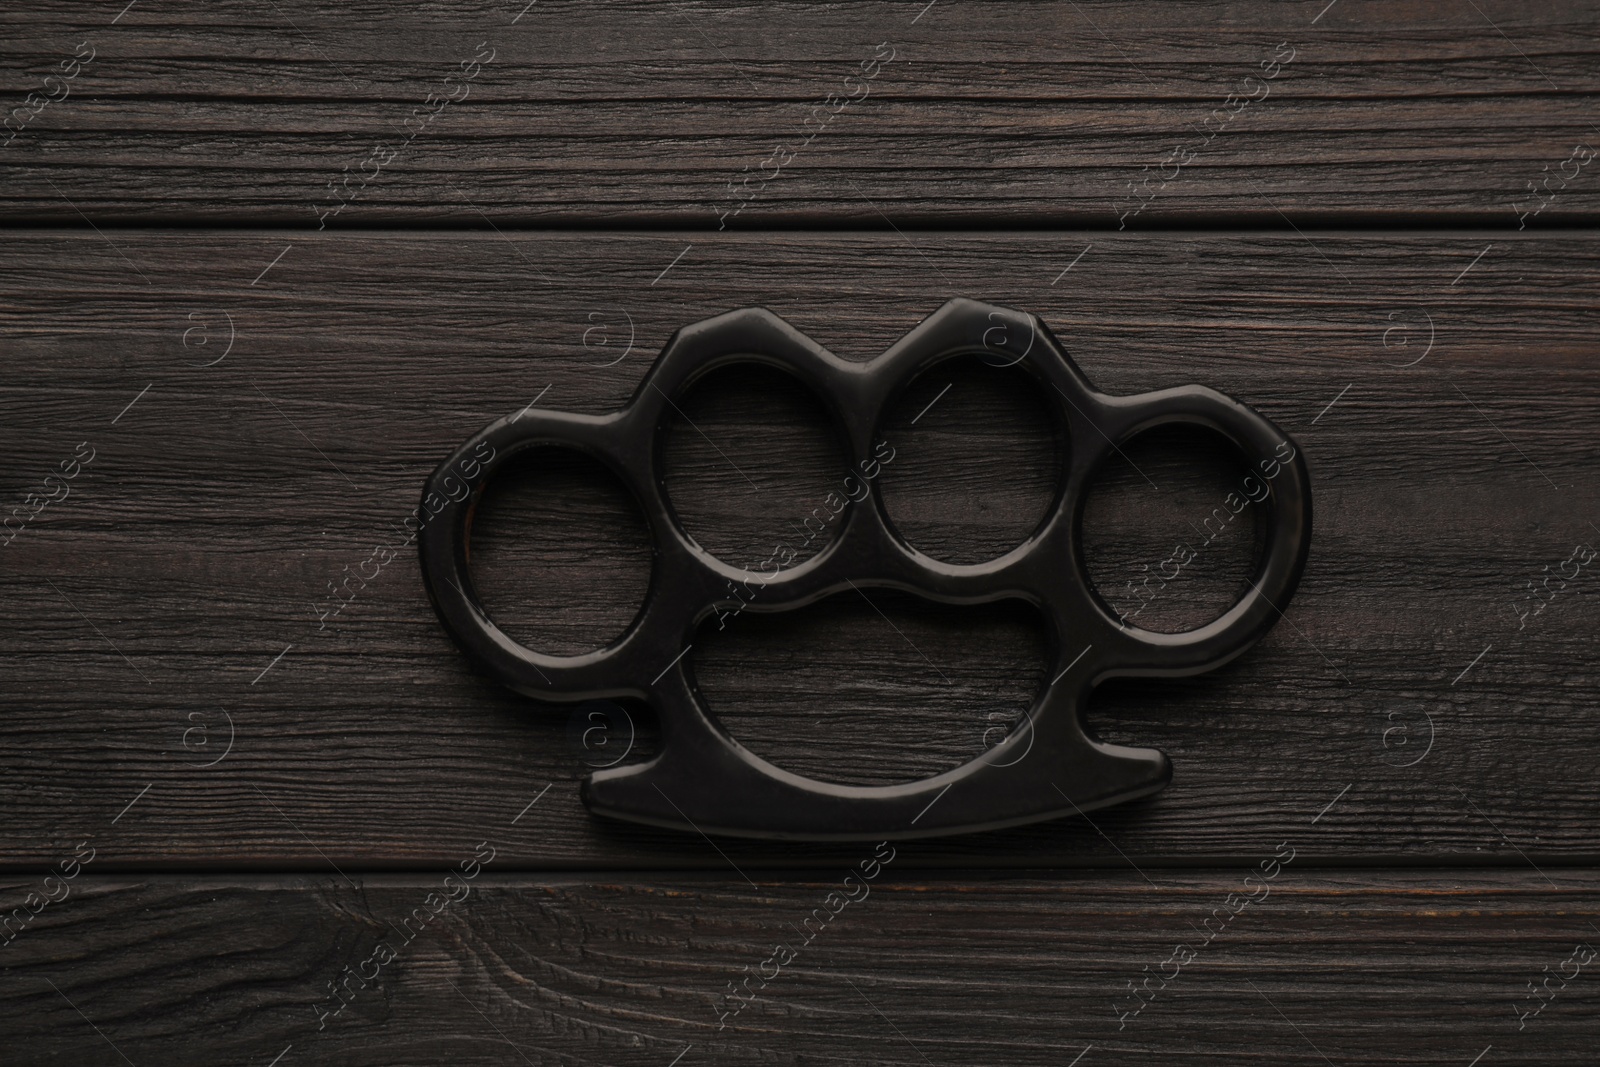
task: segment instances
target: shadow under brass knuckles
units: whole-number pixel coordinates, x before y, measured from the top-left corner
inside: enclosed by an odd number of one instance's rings
[[[1152,794],[1169,783],[1172,765],[1160,751],[1102,743],[1085,733],[1080,713],[1093,686],[1112,677],[1180,677],[1212,670],[1244,652],[1269,630],[1293,593],[1308,555],[1312,516],[1308,469],[1293,442],[1271,422],[1237,400],[1196,384],[1120,398],[1097,392],[1037,317],[969,300],[953,299],[870,363],[843,361],[765,309],[741,309],[686,327],[673,335],[625,408],[599,417],[534,408],[496,421],[463,445],[427,480],[420,552],[426,586],[445,629],[475,665],[519,693],[550,702],[632,697],[649,702],[661,719],[661,752],[649,762],[598,770],[583,784],[583,800],[597,814],[663,827],[756,838],[826,840],[905,838],[995,829],[1070,815]],[[846,506],[836,538],[818,555],[791,569],[760,576],[762,596],[746,610],[792,610],[855,586],[902,590],[945,604],[975,604],[1015,597],[1036,606],[1047,622],[1054,659],[1048,684],[1009,738],[966,764],[926,780],[872,788],[820,782],[777,768],[733,740],[701,703],[685,652],[700,621],[737,605],[729,586],[757,577],[714,558],[683,531],[662,481],[662,418],[698,378],[732,362],[763,364],[789,373],[825,401],[846,437],[852,466],[868,460],[887,402],[930,365],[973,353],[1025,369],[1060,406],[1070,445],[1062,489],[1050,514],[1023,544],[995,560],[967,567],[935,561],[907,544],[889,522],[875,480],[866,500]],[[1248,592],[1221,617],[1191,632],[1164,635],[1119,622],[1085,575],[1079,529],[1087,486],[1100,465],[1135,434],[1170,423],[1197,425],[1220,433],[1240,451],[1270,502],[1266,551]],[[472,512],[484,485],[517,453],[546,445],[572,449],[598,458],[625,482],[647,518],[656,559],[648,595],[630,629],[602,650],[570,657],[547,656],[519,645],[493,622],[477,597],[467,563]]]

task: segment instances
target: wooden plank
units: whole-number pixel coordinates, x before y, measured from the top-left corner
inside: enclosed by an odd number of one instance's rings
[[[1163,873],[1154,887],[1133,876],[1070,875],[1059,881],[921,882],[902,869],[914,850],[906,845],[874,880],[851,882],[854,904],[824,903],[875,852],[869,844],[842,869],[811,881],[660,878],[518,881],[484,870],[445,889],[444,874],[362,878],[356,887],[331,877],[157,879],[143,884],[83,874],[62,901],[44,906],[7,948],[0,1029],[13,1065],[214,1064],[592,1064],[746,1063],[1133,1064],[1158,1056],[1176,1062],[1308,1065],[1591,1063],[1600,995],[1593,977],[1599,880],[1593,870],[1559,872],[1557,887],[1528,872],[1421,872],[1311,871],[1292,863],[1263,879],[1258,864],[1294,849],[1271,841],[1241,870]],[[750,974],[753,999],[735,1012],[726,992]],[[1136,1015],[1130,984],[1149,992]],[[451,869],[475,853],[462,842]]]
[[[1089,717],[1106,738],[1166,750],[1177,766],[1174,785],[1155,799],[1076,822],[950,841],[919,853],[931,866],[1195,863],[1248,852],[1327,809],[1301,847],[1324,860],[1578,862],[1596,857],[1594,598],[1588,568],[1538,614],[1527,589],[1596,537],[1595,317],[1600,241],[1588,235],[1198,234],[333,234],[15,231],[0,259],[0,331],[10,348],[0,428],[13,504],[88,441],[96,458],[0,555],[9,624],[0,698],[0,795],[19,816],[0,829],[7,864],[51,864],[64,846],[92,837],[104,866],[375,868],[441,863],[481,826],[505,823],[538,796],[539,834],[503,857],[518,868],[723,866],[704,840],[597,823],[579,804],[581,713],[533,705],[470,673],[431,613],[407,549],[321,629],[329,588],[391,541],[438,459],[490,420],[529,404],[599,412],[623,403],[671,329],[740,305],[763,304],[846,356],[872,356],[956,292],[1039,312],[1103,390],[1127,394],[1196,380],[1243,398],[1299,438],[1313,469],[1318,517],[1309,571],[1282,624],[1233,666],[1200,679],[1105,686]],[[854,780],[923,776],[978,754],[1054,663],[1024,613],[924,611],[889,601],[899,634],[863,604],[838,601],[791,619],[745,615],[695,653],[694,668],[735,734],[781,766]],[[911,426],[912,406],[889,420],[903,455],[884,474],[908,528],[958,554],[1033,522],[1051,458],[1035,413],[977,372]],[[487,520],[491,587],[529,640],[595,638],[626,626],[645,566],[617,500],[551,469]],[[669,434],[673,484],[737,547],[789,538],[838,475],[799,403],[736,380],[685,405],[700,430]],[[1213,451],[1174,441],[1131,454],[1155,488],[1129,470],[1110,470],[1090,512],[1093,564],[1112,600],[1196,531],[1231,483]],[[1174,627],[1222,609],[1248,567],[1244,529],[1164,592],[1142,621]],[[841,851],[725,843],[741,869],[837,862]],[[636,754],[654,742],[641,715]]]
[[[7,106],[40,108],[0,152],[0,218],[37,222],[274,223],[309,228],[347,199],[329,226],[480,225],[480,211],[507,225],[833,226],[1047,224],[1109,228],[1205,220],[1273,226],[1409,220],[1484,222],[1499,227],[1593,221],[1600,206],[1592,163],[1599,70],[1593,3],[1438,5],[1426,0],[1282,5],[1005,2],[975,5],[909,3],[801,4],[502,3],[344,4],[335,16],[313,1],[184,0],[112,13],[105,4],[69,3],[0,12]]]

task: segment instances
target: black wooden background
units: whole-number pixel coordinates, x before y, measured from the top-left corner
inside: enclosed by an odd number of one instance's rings
[[[0,409],[5,527],[0,532],[0,1062],[7,1065],[970,1064],[1593,1064],[1600,1031],[1600,671],[1595,661],[1600,575],[1600,315],[1600,6],[1492,1],[843,3],[203,0],[71,1],[0,8],[0,255]],[[1308,572],[1283,621],[1242,660],[1197,680],[1107,684],[1087,712],[1100,736],[1167,751],[1176,780],[1151,800],[1026,830],[899,844],[864,898],[801,930],[870,846],[776,846],[602,823],[578,802],[585,766],[653,751],[651,710],[537,706],[472,673],[435,622],[410,548],[370,575],[438,460],[487,422],[530,404],[595,413],[621,405],[673,329],[739,306],[765,305],[843,357],[867,359],[958,294],[1039,313],[1100,388],[1121,394],[1198,381],[1242,398],[1297,437],[1313,469],[1317,524]],[[691,653],[697,682],[732,734],[775,763],[817,777],[864,784],[924,777],[977,755],[1024,711],[1055,656],[1025,609],[937,609],[884,595],[710,626]],[[933,556],[977,562],[1024,539],[1049,504],[1062,443],[1038,397],[981,363],[931,372],[891,417],[884,493],[899,528]],[[627,627],[649,578],[650,551],[626,495],[591,467],[543,457],[492,487],[475,531],[474,574],[509,631],[552,653],[597,647]],[[724,559],[761,560],[843,474],[830,426],[810,399],[775,376],[731,370],[704,383],[666,434],[670,489],[690,531]],[[1201,434],[1144,438],[1099,480],[1086,517],[1090,570],[1103,595],[1153,629],[1184,630],[1219,614],[1247,581],[1261,531],[1249,512],[1144,606],[1137,585],[1208,517],[1238,476],[1231,455]]]

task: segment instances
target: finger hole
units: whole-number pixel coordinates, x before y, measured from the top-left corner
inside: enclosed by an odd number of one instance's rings
[[[977,357],[961,357],[938,364],[918,377],[888,406],[880,433],[895,449],[894,464],[884,468],[880,489],[885,510],[899,535],[924,554],[948,564],[971,565],[997,558],[1017,547],[1037,530],[1049,512],[1058,492],[1066,446],[1062,430],[1038,383],[1021,367],[1001,366]]]
[[[784,567],[793,566],[819,553],[838,531],[846,504],[844,474],[847,462],[834,421],[820,400],[787,373],[761,365],[737,364],[709,373],[670,408],[662,430],[663,480],[670,505],[683,531],[706,551],[731,567],[766,571],[769,559]]]
[[[1093,478],[1081,513],[1080,542],[1086,575],[1111,615],[1133,626],[1163,634],[1193,631],[1221,616],[1245,595],[1259,567],[1265,545],[1268,482],[1251,471],[1235,447],[1221,435],[1201,427],[1171,426],[1152,429],[1122,445],[1120,454],[1114,452]]]
[[[486,487],[476,506],[468,536],[470,572],[481,603],[498,627],[527,648],[550,655],[570,656],[600,649],[620,638],[638,615],[649,587],[653,552],[649,533],[636,501],[617,477],[598,460],[566,448],[541,447],[510,457]]]

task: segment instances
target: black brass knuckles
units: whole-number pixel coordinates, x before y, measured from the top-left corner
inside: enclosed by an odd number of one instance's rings
[[[426,482],[420,551],[426,586],[444,626],[473,663],[521,694],[552,702],[635,697],[652,705],[661,721],[661,751],[652,761],[597,770],[583,785],[583,800],[597,814],[663,827],[749,837],[821,840],[907,838],[994,829],[1074,814],[1155,793],[1170,781],[1171,763],[1160,751],[1101,743],[1084,732],[1080,713],[1094,685],[1117,676],[1186,676],[1214,669],[1244,652],[1269,630],[1293,593],[1308,555],[1312,514],[1308,472],[1296,444],[1265,417],[1235,400],[1197,384],[1119,398],[1097,392],[1036,316],[963,299],[950,301],[870,363],[843,361],[765,309],[740,309],[679,330],[669,341],[625,408],[599,417],[533,408],[492,423],[443,463]],[[916,550],[893,529],[874,481],[866,481],[868,498],[846,506],[833,541],[813,558],[777,574],[744,571],[712,556],[683,531],[662,481],[663,418],[695,381],[715,368],[741,362],[776,366],[823,399],[846,437],[852,466],[870,462],[886,403],[930,365],[972,353],[1026,370],[1058,402],[1070,440],[1062,487],[1048,515],[1027,541],[995,560],[966,567],[937,561]],[[699,623],[718,610],[789,611],[852,587],[892,588],[944,603],[972,605],[1017,597],[1037,607],[1048,625],[1055,664],[1025,720],[1002,742],[961,767],[922,781],[888,786],[851,786],[810,780],[767,763],[731,737],[701,703],[686,653]],[[1244,490],[1270,502],[1266,550],[1248,593],[1220,618],[1191,632],[1163,635],[1120,622],[1085,576],[1079,530],[1086,489],[1095,471],[1124,441],[1154,426],[1176,423],[1205,426],[1231,440],[1253,470]],[[478,601],[468,566],[470,522],[480,490],[514,454],[545,445],[577,450],[604,462],[632,490],[652,533],[656,553],[649,591],[637,618],[620,638],[601,650],[570,657],[547,656],[519,645],[497,626]],[[759,580],[761,596],[736,602],[729,589]]]

